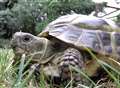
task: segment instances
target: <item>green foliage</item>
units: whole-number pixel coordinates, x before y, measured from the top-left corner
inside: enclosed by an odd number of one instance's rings
[[[25,32],[29,32],[33,34],[35,34],[35,26],[37,21],[37,17],[40,16],[40,11],[38,7],[39,7],[39,3],[36,4],[36,2],[32,3],[34,1],[26,0],[27,1],[23,0],[19,0],[10,10],[8,7],[8,9],[1,11],[0,12],[0,23],[1,25],[0,30],[2,34],[0,36],[5,37],[3,38],[7,38],[11,36],[12,36],[13,33],[17,31],[21,31],[20,30]]]
[[[89,14],[90,14],[92,10],[93,11],[94,10],[94,6],[95,4],[90,0],[47,0],[43,2],[42,3],[43,7],[44,5],[43,9],[45,13],[46,12],[48,16],[48,18],[53,18],[53,19],[57,17],[63,15],[72,13],[70,12],[73,11],[76,13]]]
[[[47,19],[45,20],[44,20],[41,22],[36,24],[36,28],[35,29],[37,33],[40,33],[46,26],[49,22],[49,20]]]
[[[0,38],[0,48],[10,48],[10,40],[6,39],[4,39]]]
[[[13,7],[16,2],[17,4],[17,0],[0,0],[0,10],[4,10],[8,8],[12,8]]]
[[[69,14],[73,13],[72,12],[84,14],[90,14],[94,9],[95,4],[90,0],[44,0],[46,1],[38,0],[41,1],[42,9],[43,10],[41,10],[43,14],[46,13],[47,15],[47,19],[44,19],[46,20],[42,23],[39,23],[39,24],[41,27],[38,29],[38,28],[37,26],[37,30],[39,30],[41,31],[44,27],[45,26],[41,26],[42,25],[44,25],[44,22],[46,26],[46,23],[48,23],[54,20],[58,17],[62,15]]]
[[[15,31],[20,31],[20,30],[25,32],[29,32],[33,34],[35,34],[35,29],[34,31],[36,22],[35,17],[34,15],[33,17],[34,12],[33,14],[33,10],[35,10],[35,7],[31,6],[30,5],[30,4],[22,2],[19,1],[18,4],[15,5],[10,11],[11,11],[13,16],[12,20],[14,20],[12,22],[14,23],[10,25],[14,27],[14,29],[18,29]]]
[[[1,32],[0,36],[7,38],[11,36],[14,32],[19,31],[29,32],[33,34],[35,34],[41,32],[47,24],[55,19],[60,16],[66,14],[70,14],[72,10],[73,11],[76,13],[88,14],[92,11],[94,10],[94,3],[89,0],[16,0],[18,1],[14,0],[16,1],[15,5],[14,3],[11,8],[8,7],[7,9],[0,11],[0,32]],[[15,1],[13,0],[12,0],[13,2]]]
[[[12,57],[13,55],[12,50],[6,49],[0,49],[0,88],[9,88],[12,83],[13,83],[14,79],[13,75],[14,73],[12,67]]]

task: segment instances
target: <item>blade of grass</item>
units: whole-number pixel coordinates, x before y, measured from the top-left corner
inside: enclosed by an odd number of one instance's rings
[[[108,63],[105,64],[105,62],[99,60],[88,48],[85,48],[91,55],[93,58],[97,60],[98,64],[100,64],[102,67],[108,74],[115,82],[120,88],[120,84],[116,77],[112,74],[111,73],[104,65],[106,65],[108,67],[119,74],[119,71],[118,71],[114,68],[107,64]],[[101,62],[102,62],[102,63],[101,64]]]
[[[90,79],[90,77],[81,70],[76,68],[72,66],[71,67],[71,68],[78,72],[86,78],[95,86],[96,86],[95,82]]]
[[[114,80],[116,84],[120,87],[120,84],[117,78],[104,66],[106,66],[113,70],[115,69],[110,68],[112,67],[108,65],[104,62],[99,60],[99,63],[101,63],[102,68],[108,73],[110,77]],[[117,71],[117,73],[118,73],[118,72]]]
[[[72,82],[73,80],[72,78],[68,84],[67,84],[65,88],[69,88],[69,86]]]
[[[18,88],[16,87],[22,88],[21,85],[23,75],[24,65],[25,58],[25,54],[23,54],[21,58],[20,65],[19,64],[19,69],[18,76],[14,85],[13,84],[13,88]]]
[[[119,71],[108,64],[100,60],[97,61],[102,65],[106,66],[119,75],[120,75],[120,71]]]
[[[25,79],[23,81],[21,85],[23,87],[28,83],[34,72],[36,68],[31,69],[30,71],[26,71],[29,72],[29,73]]]

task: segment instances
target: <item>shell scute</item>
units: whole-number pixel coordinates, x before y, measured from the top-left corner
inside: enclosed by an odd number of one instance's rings
[[[67,25],[62,27],[60,28],[61,29],[57,28],[54,30],[49,32],[49,36],[50,35],[59,39],[67,43],[72,43],[72,44],[77,41],[82,31],[83,30],[80,30],[76,27],[72,26],[68,25],[70,26]],[[56,34],[56,32],[59,32],[59,34]],[[68,29],[70,30],[67,30]]]
[[[107,25],[111,27],[115,31],[117,27],[117,26],[112,20],[90,16],[78,14],[71,14],[73,15],[68,15],[62,16],[58,18],[49,24],[48,25],[42,33],[40,33],[40,36],[44,37],[43,34],[46,33],[48,34],[45,36],[51,36],[66,43],[73,45],[78,48],[80,49],[89,48],[93,51],[94,51],[100,54],[107,55],[109,55],[118,54],[116,53],[120,51],[116,49],[120,44],[120,42],[117,40],[120,40],[120,37],[113,33],[109,33],[112,31],[102,31],[105,30],[100,27],[106,25]],[[87,25],[94,26],[95,26],[95,30],[93,26],[92,28],[90,27],[89,29],[89,26],[86,28],[80,26],[82,23]],[[99,31],[97,30],[100,29]],[[114,40],[113,42],[111,41]]]

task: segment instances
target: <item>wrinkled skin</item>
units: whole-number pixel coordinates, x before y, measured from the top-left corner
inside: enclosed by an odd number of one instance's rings
[[[13,37],[11,43],[11,45],[15,54],[15,56],[21,56],[23,54],[30,55],[28,56],[32,56],[35,58],[32,60],[37,61],[43,56],[43,52],[44,54],[44,58],[46,58],[50,56],[52,54],[53,54],[52,48],[53,49],[50,43],[51,43],[50,41],[45,38],[40,38],[28,33],[16,32]],[[44,49],[47,48],[47,49],[45,52]]]
[[[76,86],[80,83],[85,83],[85,79],[76,72],[72,73],[71,72],[69,66],[71,65],[78,69],[82,69],[84,68],[84,64],[83,59],[81,54],[77,49],[69,47],[66,45],[58,45],[54,43],[56,42],[52,42],[45,38],[33,36],[32,34],[20,32],[16,32],[18,33],[15,33],[12,39],[11,44],[12,47],[15,54],[15,56],[21,56],[22,54],[26,54],[28,56],[32,56],[32,60],[31,61],[36,63],[34,64],[39,64],[39,66],[43,65],[43,69],[42,69],[46,76],[56,77],[60,78],[59,84],[62,80],[62,82],[70,81],[71,79],[71,74],[72,74],[74,80],[76,81],[74,85]],[[15,62],[19,59],[14,58]],[[37,68],[36,70],[39,72],[39,71]],[[67,47],[64,47],[65,46]]]
[[[88,74],[94,74],[95,71],[99,68],[99,64],[94,61],[96,60],[90,60],[90,63],[88,63],[84,60],[89,58],[89,56],[85,58],[83,54],[82,52],[81,54],[81,50],[76,50],[78,49],[67,45],[70,45],[68,44],[64,44],[63,42],[59,41],[56,42],[53,38],[53,40],[48,40],[47,38],[41,37],[37,37],[33,35],[28,33],[18,32],[16,33],[15,33],[12,39],[11,44],[12,47],[15,54],[15,58],[14,57],[15,62],[21,59],[19,58],[18,60],[16,57],[21,57],[23,53],[24,54],[28,57],[32,57],[31,63],[32,62],[34,62],[30,68],[35,67],[35,76],[37,74],[37,78],[40,75],[36,73],[41,73],[41,66],[43,67],[42,70],[46,76],[50,76],[56,79],[57,78],[58,78],[57,81],[58,81],[57,84],[66,83],[65,86],[71,79],[71,75],[72,75],[73,80],[74,78],[75,87],[80,88],[82,87],[78,87],[79,85],[79,83],[86,84],[84,85],[88,84],[88,80],[87,82],[86,79],[78,73],[76,71],[72,70],[73,73],[71,74],[71,69],[70,67],[69,69],[69,65],[74,67],[80,70],[86,70]],[[98,55],[98,57],[100,57],[103,59],[105,58]],[[86,68],[86,64],[88,64],[88,68]],[[106,61],[106,62],[110,60],[105,59]],[[85,54],[86,57],[88,54],[87,52],[87,55]],[[65,82],[68,81],[67,83]],[[59,78],[59,82],[58,80]],[[56,44],[57,43],[59,44]]]

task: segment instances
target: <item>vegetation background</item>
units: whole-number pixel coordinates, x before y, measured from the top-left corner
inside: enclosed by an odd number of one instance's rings
[[[9,44],[10,44],[9,40],[10,40],[13,34],[17,31],[22,31],[31,33],[35,35],[42,31],[47,24],[55,19],[60,16],[67,14],[77,13],[84,14],[89,14],[93,11],[95,10],[95,3],[90,0],[0,0],[0,88],[24,88],[25,85],[28,81],[32,72],[32,70],[26,78],[27,79],[22,80],[22,75],[23,77],[22,71],[24,67],[22,64],[21,64],[19,68],[13,69],[12,64],[12,59],[10,59],[14,56]],[[113,74],[112,76],[115,81],[119,86],[119,78],[118,78]],[[45,85],[43,76],[42,78],[41,87],[39,88],[45,88],[44,83]],[[16,69],[20,69],[19,74],[16,74],[15,71]],[[31,83],[29,87],[28,85],[28,88],[33,88],[33,86]],[[120,15],[118,15],[118,23],[120,20]],[[115,72],[118,74],[120,73]]]
[[[22,31],[29,32],[33,34],[36,34],[40,32],[46,25],[47,24],[58,17],[62,15],[69,14],[73,11],[76,13],[89,14],[94,10],[94,6],[95,4],[90,0],[3,0],[3,2],[1,2],[0,13],[0,23],[1,25],[0,34],[1,32],[0,36],[2,36],[6,38],[11,37],[12,34],[16,31]]]

